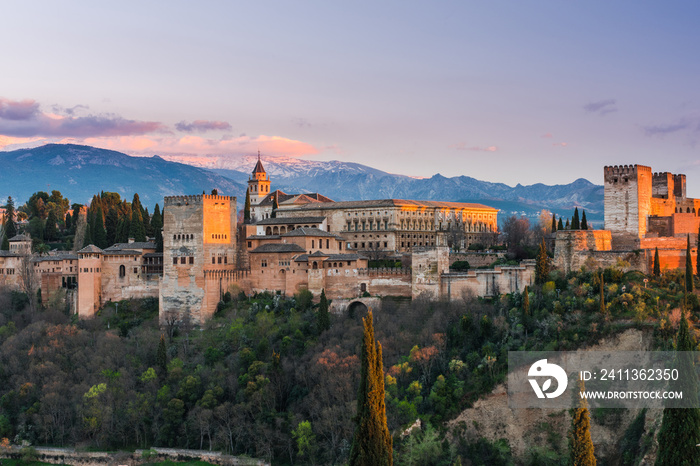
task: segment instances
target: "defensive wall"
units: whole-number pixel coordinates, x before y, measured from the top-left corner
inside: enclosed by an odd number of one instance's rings
[[[471,268],[482,267],[489,266],[498,260],[506,257],[505,252],[492,252],[468,251],[467,252],[451,253],[449,259],[450,266],[457,261],[467,261],[470,265]]]

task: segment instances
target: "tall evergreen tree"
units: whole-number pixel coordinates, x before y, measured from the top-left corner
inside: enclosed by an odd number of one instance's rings
[[[585,210],[583,210],[582,215],[580,230],[588,230],[588,225]]]
[[[549,258],[547,254],[547,250],[545,242],[543,238],[540,244],[536,260],[536,269],[535,271],[536,275],[535,280],[537,284],[541,285],[545,283],[549,274]]]
[[[586,399],[578,396],[578,407],[574,409],[572,420],[572,427],[569,440],[570,448],[570,463],[574,466],[595,466],[596,462],[593,445],[590,432],[590,418]],[[584,383],[581,379],[579,382],[579,392],[585,391]]]
[[[71,215],[70,212],[67,212],[64,220],[65,230],[66,232],[70,232],[72,228],[72,220],[73,220]]]
[[[573,219],[571,225],[571,230],[577,230],[581,228],[580,224],[578,208],[576,206],[574,213]]]
[[[680,408],[666,407],[663,412],[662,424],[658,436],[659,448],[656,461],[656,466],[694,465],[700,465],[700,457],[697,452],[700,441],[700,408]],[[697,406],[698,382],[694,365],[694,353],[696,349],[696,343],[690,331],[684,308],[683,310],[676,341],[676,357],[674,361],[674,366],[678,371],[679,376],[678,385],[671,386],[673,390],[683,390],[683,403],[688,405]]]
[[[687,243],[685,263],[685,273],[686,291],[690,294],[693,290],[694,286],[694,275],[692,263],[690,240],[689,233],[687,236]]]
[[[571,226],[569,219],[567,217],[566,226],[565,224],[565,229],[568,230],[572,229]]]
[[[117,239],[117,230],[119,222],[119,218],[118,213],[115,207],[111,206],[108,211],[105,220],[105,228],[107,244],[112,245],[118,242]]]
[[[143,222],[140,209],[132,206],[132,210],[131,221],[129,226],[127,242],[129,238],[133,238],[135,241],[140,242],[146,241],[145,231],[144,229]]]
[[[94,216],[93,224],[91,227],[92,232],[93,244],[98,247],[103,249],[109,246],[103,220],[103,212],[100,204],[98,204],[95,211]]]
[[[551,228],[552,233],[556,232],[557,230],[556,214],[553,213],[552,215]]]
[[[86,224],[83,242],[82,246],[83,248],[89,246],[87,245],[93,244],[91,230],[89,222],[88,224]]]
[[[7,236],[5,235],[3,235],[1,244],[0,245],[0,250],[9,251],[9,241]]]
[[[153,233],[153,229],[151,225],[151,217],[149,213],[147,208],[145,208],[142,214],[143,223],[144,227],[144,232],[146,237],[152,237],[154,232]]]
[[[602,315],[606,315],[607,314],[607,310],[605,302],[604,289],[604,275],[602,271],[601,270],[600,277],[600,311]]]
[[[249,223],[250,221],[250,211],[251,207],[250,200],[250,194],[249,190],[246,190],[246,195],[244,207],[244,223]]]
[[[15,209],[14,202],[11,196],[9,196],[7,201],[6,210],[4,218],[3,231],[8,240],[12,238],[17,235],[17,229],[16,224],[14,219],[15,215]]]
[[[653,274],[656,278],[660,276],[660,263],[659,256],[658,247],[656,247],[655,250],[653,268]]]
[[[59,232],[57,226],[57,220],[56,215],[54,209],[50,210],[45,224],[44,231],[44,239],[47,241],[57,241],[59,238]]]
[[[158,368],[161,375],[164,376],[167,372],[167,351],[164,334],[161,334],[157,355],[157,359],[156,364]]]
[[[564,227],[563,222],[561,216],[558,221],[557,228],[557,230],[564,230]]]
[[[370,310],[362,322],[364,327],[361,360],[360,386],[358,391],[356,425],[348,463],[352,466],[385,466],[393,464],[392,438],[388,430],[385,405],[384,379],[382,357],[382,346],[375,340],[374,333],[372,312]]]
[[[529,291],[529,287],[527,286],[526,285],[523,291],[523,304],[522,302],[523,314],[524,316],[529,317],[530,315]]]
[[[277,209],[279,209],[278,194],[279,193],[275,193],[273,200],[273,206],[272,211],[271,218],[276,218],[277,214]]]
[[[156,204],[153,215],[151,220],[151,224],[154,233],[156,246],[156,252],[163,252],[163,236],[162,232],[163,226],[163,219],[158,204]]]
[[[317,313],[317,329],[319,334],[326,330],[330,329],[330,322],[329,303],[325,294],[325,289],[322,289],[319,306]]]

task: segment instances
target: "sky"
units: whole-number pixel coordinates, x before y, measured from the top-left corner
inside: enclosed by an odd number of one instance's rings
[[[43,1],[5,2],[0,7],[4,20],[0,33],[0,151],[57,142],[86,144],[144,156],[158,155],[203,164],[261,152],[264,157],[286,156],[306,159],[357,162],[392,173],[421,177],[462,175],[507,184],[565,184],[581,177],[602,185],[603,165],[636,164],[687,175],[688,194],[700,198],[700,63],[698,59],[700,2],[648,1],[461,1],[449,2],[367,1],[339,2],[126,1],[114,2]]]

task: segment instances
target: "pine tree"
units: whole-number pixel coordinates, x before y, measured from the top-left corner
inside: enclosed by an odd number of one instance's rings
[[[660,264],[658,248],[657,246],[655,249],[654,259],[653,270],[653,274],[656,278],[660,276]]]
[[[561,216],[558,221],[557,228],[557,230],[563,230],[564,228],[564,227]]]
[[[553,233],[557,231],[556,214],[553,213],[552,217],[551,226],[551,232]]]
[[[388,430],[385,405],[384,376],[382,358],[382,346],[375,340],[374,333],[372,312],[370,310],[362,322],[364,327],[361,360],[361,375],[357,403],[357,414],[355,418],[356,426],[348,463],[352,466],[384,466],[393,464],[392,438]]]
[[[44,239],[47,241],[55,241],[59,239],[59,232],[57,226],[57,218],[54,210],[53,209],[49,211],[46,223],[44,229]]]
[[[658,436],[659,448],[656,461],[656,466],[695,465],[700,465],[700,457],[697,453],[698,447],[695,446],[700,443],[700,408],[678,408],[666,407],[663,413],[662,424]],[[683,405],[694,406],[698,405],[697,395],[698,383],[693,360],[693,355],[696,348],[696,343],[690,331],[684,308],[683,310],[676,341],[676,357],[674,361],[674,368],[678,369],[679,378],[678,384],[673,386],[673,390],[683,391]]]
[[[574,466],[595,466],[596,462],[593,445],[590,432],[590,419],[586,398],[579,397],[579,406],[573,410],[572,423],[572,428],[569,439],[570,451],[570,464]],[[585,391],[584,383],[581,379],[579,382],[579,392]]]
[[[571,229],[574,230],[578,230],[581,228],[580,224],[578,208],[576,207],[571,225]]]
[[[583,210],[582,214],[581,225],[580,229],[584,230],[588,230],[588,226],[586,216],[585,210]]]
[[[325,289],[322,289],[319,306],[317,313],[317,329],[319,334],[326,330],[330,329],[330,324],[329,303],[325,294]]]
[[[246,195],[244,207],[244,223],[250,223],[250,211],[251,207],[250,198],[250,194],[249,190],[246,190]]]
[[[545,242],[543,238],[540,244],[536,260],[536,280],[535,278],[536,284],[541,285],[545,283],[548,277],[549,273],[549,258],[547,254],[547,250]]]
[[[692,264],[691,248],[690,243],[690,238],[688,233],[687,238],[686,258],[685,263],[685,273],[686,291],[692,294],[694,282],[693,278],[694,276]]]
[[[15,214],[14,202],[11,196],[9,196],[7,201],[6,210],[4,218],[4,222],[3,227],[4,233],[8,240],[12,238],[17,235],[17,230],[16,225],[14,220]]]

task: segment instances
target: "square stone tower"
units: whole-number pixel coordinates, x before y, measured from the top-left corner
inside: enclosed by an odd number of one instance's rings
[[[639,239],[645,236],[647,232],[647,220],[651,210],[652,186],[652,172],[650,166],[634,165],[604,166],[604,215],[605,229],[611,230],[612,234],[613,249],[635,249],[639,247]]]
[[[236,197],[203,194],[191,196],[172,196],[164,198],[163,219],[164,223],[163,232],[164,249],[163,254],[163,275],[159,296],[161,324],[189,321],[194,324],[201,324],[212,316],[221,297],[215,283],[207,278],[207,272],[234,270],[237,221]]]

